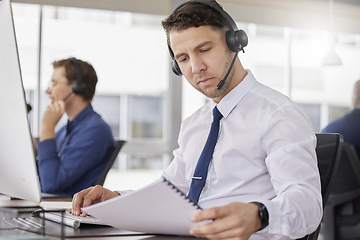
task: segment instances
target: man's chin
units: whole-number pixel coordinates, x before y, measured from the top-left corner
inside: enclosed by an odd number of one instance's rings
[[[214,90],[208,91],[202,91],[203,95],[204,95],[209,98],[214,99],[212,98],[216,98],[222,95],[222,92],[218,90],[215,88]]]

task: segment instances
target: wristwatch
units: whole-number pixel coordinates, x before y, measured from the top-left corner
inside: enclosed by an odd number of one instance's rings
[[[259,230],[257,231],[259,231],[263,230],[267,225],[268,227],[269,221],[269,214],[267,209],[264,204],[263,204],[259,202],[250,202],[256,204],[258,206],[259,210],[259,217],[262,225],[261,226]]]

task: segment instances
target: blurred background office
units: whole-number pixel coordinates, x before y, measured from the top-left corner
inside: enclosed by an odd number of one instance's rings
[[[114,189],[135,188],[140,187],[157,178],[172,158],[172,151],[177,145],[177,138],[180,122],[204,103],[206,99],[198,94],[183,80],[172,73],[169,66],[170,60],[166,43],[166,38],[160,23],[181,1],[177,0],[116,0],[92,1],[86,0],[67,1],[55,0],[13,0],[14,18],[23,77],[27,100],[33,108],[29,117],[33,136],[39,136],[40,120],[48,100],[44,92],[51,75],[51,64],[53,60],[73,56],[90,61],[96,67],[99,80],[93,103],[94,108],[110,126],[115,137],[127,140],[105,182],[105,186]],[[350,94],[354,82],[360,78],[360,1],[350,0],[308,0],[296,1],[274,0],[218,0],[223,7],[237,22],[238,27],[245,30],[249,37],[249,44],[245,54],[238,54],[245,68],[250,68],[255,76],[263,83],[287,95],[301,106],[311,119],[316,133],[330,122],[350,111]]]

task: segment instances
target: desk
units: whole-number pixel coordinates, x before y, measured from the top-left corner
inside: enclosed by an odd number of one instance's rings
[[[110,227],[91,227],[75,229],[70,227],[64,226],[64,239],[95,239],[100,240],[104,239],[109,240],[113,240],[117,239],[124,240],[136,240],[140,239],[153,240],[179,240],[200,239],[187,236],[176,236],[154,235],[140,233],[120,230]],[[21,226],[11,219],[18,217],[22,217],[33,220],[35,222],[42,223],[43,219],[32,217],[30,213],[19,213],[13,210],[4,208],[0,210],[0,237],[5,239],[11,236],[25,237],[26,236],[30,238],[25,239],[31,239],[30,237],[39,237],[33,239],[40,239],[43,230],[41,229],[32,228]],[[54,240],[61,239],[61,225],[50,221],[45,220],[45,239]]]

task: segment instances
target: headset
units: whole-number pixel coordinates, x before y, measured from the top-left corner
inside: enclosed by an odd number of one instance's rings
[[[81,67],[79,62],[75,57],[71,57],[70,59],[72,63],[75,67],[76,71],[76,81],[72,86],[72,92],[78,95],[82,94],[85,90],[86,88],[85,84],[83,80],[83,77]]]
[[[231,69],[233,65],[236,56],[239,51],[243,51],[244,52],[243,48],[248,45],[248,38],[246,34],[243,30],[238,30],[237,26],[235,22],[228,13],[219,7],[215,2],[205,1],[188,1],[179,5],[173,12],[176,11],[182,7],[187,4],[196,3],[202,4],[208,6],[219,13],[226,21],[230,28],[226,33],[226,43],[230,50],[236,53],[228,72],[223,80],[222,79],[221,86],[216,87],[219,89],[221,88]],[[171,62],[171,66],[172,70],[176,75],[181,76],[182,74],[177,62],[175,59],[174,54],[171,48],[168,43],[168,47],[172,61]]]

